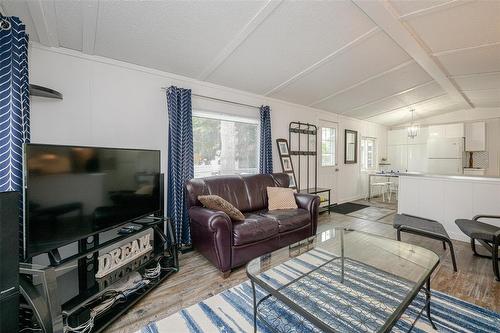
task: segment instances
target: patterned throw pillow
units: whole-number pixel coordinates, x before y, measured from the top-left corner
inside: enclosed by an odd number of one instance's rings
[[[210,209],[223,211],[225,213],[233,220],[237,221],[241,221],[245,220],[245,216],[235,207],[230,203],[219,196],[215,195],[201,195],[203,196],[198,196],[198,200],[203,204],[203,206]]]
[[[268,210],[290,209],[294,209],[298,208],[297,204],[294,196],[295,190],[290,188],[276,187],[267,187],[268,201]]]

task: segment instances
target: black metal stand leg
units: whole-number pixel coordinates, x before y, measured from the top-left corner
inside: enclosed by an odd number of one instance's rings
[[[476,250],[475,245],[475,239],[473,238],[472,237],[470,241],[471,245],[471,248],[474,254],[478,256],[479,255]]]
[[[443,246],[443,249],[446,250],[446,242],[444,241],[442,242]]]
[[[450,252],[452,260],[453,267],[455,272],[457,272],[456,258],[455,257],[454,249],[453,245],[451,241],[449,241],[448,244],[449,244]]]
[[[401,232],[398,228],[397,230],[397,240],[400,241],[401,241]]]
[[[253,296],[253,315],[254,333],[258,332],[257,331],[257,307],[256,294],[255,285],[253,281],[251,281]]]
[[[493,244],[492,249],[492,258],[494,274],[495,274],[497,282],[498,281],[500,281],[500,277],[498,261],[498,249],[499,245],[497,244]]]
[[[426,288],[425,286],[426,292],[426,310],[427,316],[434,330],[438,330],[437,329],[435,325],[432,320],[431,315],[431,309],[430,305],[431,301],[431,296],[430,281],[430,277],[429,277],[426,283]]]

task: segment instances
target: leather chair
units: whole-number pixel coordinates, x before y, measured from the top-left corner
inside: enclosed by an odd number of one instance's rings
[[[237,175],[209,177],[189,180],[186,184],[186,191],[189,215],[191,220],[191,234],[194,247],[216,266],[227,277],[233,268],[243,265],[252,259],[304,239],[316,233],[320,197],[314,195],[298,193],[294,194],[298,209],[274,210],[269,212],[268,208],[267,187],[289,187],[289,175],[282,173],[278,174]],[[198,199],[198,195],[219,195],[237,208],[245,215],[245,221],[232,221],[225,213],[204,208]]]
[[[500,260],[499,256],[500,236],[500,227],[490,224],[478,221],[485,218],[490,219],[500,219],[500,216],[494,215],[476,215],[472,220],[464,219],[457,219],[455,223],[463,233],[470,237],[471,248],[475,256],[488,258],[492,259],[493,271],[497,281],[500,281],[500,276],[498,260]],[[476,240],[487,250],[493,255],[490,256],[479,254],[476,250],[475,242]]]

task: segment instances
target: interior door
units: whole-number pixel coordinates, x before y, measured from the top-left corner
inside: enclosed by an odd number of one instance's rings
[[[338,202],[338,188],[339,158],[338,150],[339,144],[339,138],[338,123],[323,120],[319,120],[321,125],[318,130],[318,187],[329,188],[331,189],[331,204]]]

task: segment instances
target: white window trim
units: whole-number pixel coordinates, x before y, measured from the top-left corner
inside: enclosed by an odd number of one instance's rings
[[[255,124],[259,125],[259,119],[255,118],[247,117],[236,116],[231,114],[218,112],[208,111],[197,110],[193,110],[192,115],[192,117],[205,118],[211,119],[231,121],[234,122],[251,124]]]

